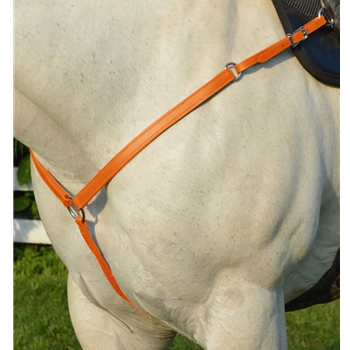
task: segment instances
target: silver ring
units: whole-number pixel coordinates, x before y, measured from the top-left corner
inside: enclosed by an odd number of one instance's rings
[[[72,216],[75,220],[77,216],[75,212],[73,211],[72,206],[68,206],[70,207],[67,207],[67,209],[71,216]],[[81,215],[80,216],[82,217],[82,221],[85,221],[85,213],[83,209],[83,208],[79,210],[76,211],[80,212]],[[67,198],[72,199],[74,198],[71,196],[67,196]]]
[[[72,216],[75,220],[77,216],[72,209],[72,207],[67,207],[68,210],[71,216]],[[80,216],[82,217],[82,221],[85,221],[85,213],[83,209],[80,209],[79,211],[81,215]]]
[[[325,5],[323,8],[322,6],[318,12],[318,17],[319,19],[322,14],[326,9]],[[328,23],[324,25],[326,26],[333,26],[334,22],[334,21],[333,17],[331,20],[328,20],[327,16],[326,19],[328,22]]]
[[[225,65],[225,68],[229,68],[233,73],[235,77],[234,81],[235,80],[236,81],[240,80],[242,76],[242,72],[238,73],[234,70],[230,69],[235,67],[233,66],[236,66],[236,63],[234,62],[230,62]]]

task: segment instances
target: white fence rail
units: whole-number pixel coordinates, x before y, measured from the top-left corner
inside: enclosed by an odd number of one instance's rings
[[[13,222],[13,241],[16,243],[46,244],[51,244],[51,243],[42,224],[41,220],[16,219],[14,217]],[[13,169],[13,183],[14,191],[33,191],[32,184],[20,186],[17,181],[17,169],[15,166]]]

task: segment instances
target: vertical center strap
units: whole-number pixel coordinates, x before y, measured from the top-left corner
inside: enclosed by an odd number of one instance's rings
[[[146,316],[151,318],[146,314],[127,298],[127,296],[123,292],[115,279],[111,270],[109,266],[105,260],[102,256],[99,249],[96,245],[91,236],[87,226],[87,222],[83,220],[81,216],[77,216],[75,219],[81,234],[84,240],[90,249],[100,266],[103,272],[111,285],[120,297]]]

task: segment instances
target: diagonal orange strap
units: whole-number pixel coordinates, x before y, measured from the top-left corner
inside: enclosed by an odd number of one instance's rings
[[[128,144],[101,169],[79,193],[74,197],[73,202],[75,206],[79,209],[83,208],[124,166],[156,138],[171,126],[235,79],[235,76],[228,67],[211,80],[163,115],[137,136]],[[292,45],[289,36],[285,38],[240,63],[235,66],[235,70],[238,74],[257,63],[263,63],[275,56]],[[326,23],[324,15],[311,21],[304,26],[307,33],[311,33]],[[305,39],[301,29],[292,36],[295,43]]]
[[[73,203],[80,211],[123,167],[149,144],[161,134],[201,104],[230,83],[236,78],[230,68],[226,68],[207,83],[197,90],[158,119],[136,137],[119,152],[90,180],[72,200],[67,197],[69,194],[63,190],[53,177],[35,158],[32,151],[33,159],[43,179],[65,206],[69,207]],[[278,54],[292,45],[288,36],[283,39],[234,66],[235,73],[238,74],[256,64],[265,62]],[[325,17],[321,15],[303,26],[308,35],[326,23]],[[295,32],[292,37],[295,43],[302,41],[305,37],[301,29]]]
[[[66,208],[72,205],[72,199],[67,197],[71,196],[70,195],[57,181],[47,169],[39,162],[34,153],[33,150],[30,150],[31,157],[34,164],[40,176],[44,181],[46,184],[56,196],[63,204]]]
[[[75,206],[79,209],[83,208],[126,164],[162,133],[181,119],[194,109],[235,79],[234,74],[227,68],[170,110],[158,119],[136,137],[128,144],[101,169],[79,193],[74,197],[73,202]]]
[[[74,198],[69,198],[70,195],[42,165],[37,159],[33,151],[31,150],[32,159],[42,179],[64,206],[69,207],[74,204],[79,211],[130,161],[149,144],[166,130],[193,110],[230,83],[236,79],[236,75],[256,64],[265,62],[292,45],[292,41],[295,44],[305,39],[307,35],[311,33],[326,23],[326,19],[322,15],[308,23],[292,34],[234,66],[235,74],[228,68],[225,69],[212,79],[162,116],[137,136],[106,164]],[[90,234],[86,223],[81,216],[77,216],[75,219],[84,240],[94,255],[109,282],[121,298],[148,317],[147,315],[127,298],[120,288],[113,275],[109,267],[92,238]]]

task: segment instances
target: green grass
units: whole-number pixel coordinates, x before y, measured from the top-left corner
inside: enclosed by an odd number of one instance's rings
[[[76,338],[70,321],[67,304],[66,286],[67,270],[58,258],[51,246],[41,246],[36,253],[33,245],[21,245],[15,244],[14,257],[14,350],[80,350],[81,348]],[[340,318],[339,301],[330,304],[320,305],[304,310],[287,314],[287,326],[289,350],[313,349],[318,350],[340,350],[339,340]],[[200,350],[201,348],[182,336],[177,336],[170,350]]]
[[[15,247],[14,255],[15,259],[14,268],[14,349],[22,350],[37,349],[48,349],[63,350],[80,349],[79,345],[70,322],[67,304],[66,286],[67,272],[66,268],[60,261],[51,247],[40,247],[39,252],[35,253],[32,245]]]
[[[295,312],[290,312],[286,314],[288,341],[289,345],[289,349],[302,350],[318,349],[323,350],[336,350],[340,349],[340,301],[338,300],[332,303],[313,306],[313,307]]]

